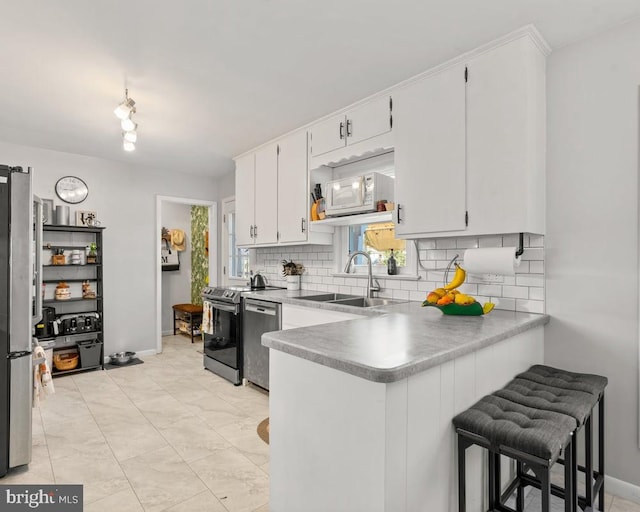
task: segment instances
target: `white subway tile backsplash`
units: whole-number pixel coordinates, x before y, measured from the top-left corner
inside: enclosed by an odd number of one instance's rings
[[[502,296],[502,285],[496,285],[478,284],[478,292],[480,295],[497,296],[499,297]]]
[[[527,260],[531,260],[542,261],[544,258],[544,248],[526,248],[523,253],[521,257],[523,261]]]
[[[544,301],[545,296],[544,295],[544,288],[536,287],[529,287],[529,299],[535,300]]]
[[[490,301],[496,303],[496,309],[538,312],[544,312],[544,236],[524,234],[525,251],[515,276],[503,276],[500,282],[487,283],[483,276],[468,275],[465,284],[460,287],[460,291],[472,295],[481,303]],[[465,248],[513,246],[519,244],[517,233],[499,236],[466,236],[437,239],[423,239],[419,241],[419,255],[422,263],[429,271],[418,269],[420,280],[385,279],[382,275],[378,278],[382,288],[379,296],[406,300],[423,301],[428,292],[445,284],[445,269],[456,254],[463,258]],[[272,284],[286,286],[281,274],[283,260],[293,260],[303,264],[306,270],[302,280],[302,289],[324,292],[334,292],[364,295],[366,288],[366,279],[351,277],[333,277],[334,273],[342,271],[342,261],[334,262],[334,250],[332,246],[295,246],[291,247],[260,248],[256,250],[254,270],[261,269]],[[454,275],[450,271],[448,279]]]
[[[505,297],[517,299],[529,299],[529,288],[522,286],[512,286],[502,285],[502,296]]]
[[[529,238],[529,247],[543,247],[544,245],[544,237],[540,235],[530,235]]]
[[[447,259],[446,250],[430,250],[432,251],[427,251],[427,255],[426,259],[429,260],[445,260]]]
[[[418,282],[416,281],[400,281],[401,285],[401,289],[412,291],[417,291],[418,289]]]
[[[522,275],[516,275],[516,286],[529,286],[544,287],[544,276],[537,274],[526,274]]]
[[[529,272],[532,273],[539,274],[543,274],[544,272],[544,262],[542,261],[531,261],[529,262],[530,268]]]
[[[520,300],[516,299],[516,307],[518,311],[536,313],[544,313],[544,301],[528,300]]]
[[[489,301],[497,305],[494,308],[503,310],[514,311],[516,310],[516,300],[512,298],[498,297],[491,297]]]
[[[455,238],[442,238],[436,240],[436,248],[439,249],[452,249],[457,247],[456,240]]]
[[[464,249],[473,248],[478,248],[478,238],[474,237],[463,237],[465,238],[461,238],[457,239],[456,246],[458,248]]]
[[[426,296],[424,292],[420,291],[410,291],[409,294],[409,300],[414,301],[419,301],[421,302],[425,300]]]

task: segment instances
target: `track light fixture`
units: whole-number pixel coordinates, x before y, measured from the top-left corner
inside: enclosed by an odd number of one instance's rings
[[[135,102],[133,99],[128,97],[128,89],[125,89],[125,100],[118,105],[114,111],[114,113],[121,121],[121,127],[123,131],[123,150],[130,152],[135,150],[135,143],[137,140],[137,129],[138,125],[132,120],[132,115],[136,113]]]

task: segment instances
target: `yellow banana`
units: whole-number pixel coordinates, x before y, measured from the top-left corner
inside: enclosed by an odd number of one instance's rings
[[[456,270],[453,278],[450,283],[443,287],[443,289],[449,291],[454,289],[458,287],[463,284],[466,278],[466,271],[456,263]]]

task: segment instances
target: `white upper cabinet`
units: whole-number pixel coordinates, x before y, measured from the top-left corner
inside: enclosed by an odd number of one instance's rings
[[[236,173],[235,177],[236,195],[236,242],[237,246],[270,245],[277,243],[277,145],[271,144],[255,152],[236,159]]]
[[[284,243],[306,242],[308,233],[309,195],[307,164],[307,132],[299,131],[279,141],[278,168],[278,193],[277,218],[279,235],[279,242]]]
[[[333,240],[333,229],[326,226],[320,231],[310,232],[309,225],[310,201],[309,173],[307,163],[307,132],[299,131],[236,159],[236,242],[238,246],[273,246],[281,244],[331,244]]]
[[[458,65],[443,70],[400,89],[394,95],[395,167],[396,235],[411,238],[424,234],[465,229],[466,198],[465,191],[465,142],[466,138],[465,109],[465,65]]]
[[[315,157],[321,155],[367,140],[391,131],[392,125],[392,97],[384,95],[350,110],[343,114],[333,116],[314,125],[310,129],[310,154]]]
[[[277,243],[277,233],[278,229],[277,218],[278,190],[278,163],[277,144],[270,144],[255,152],[255,210],[254,241],[256,245],[272,245]]]
[[[253,245],[254,241],[255,201],[255,153],[242,156],[236,159],[235,180],[236,224],[235,228],[236,242],[237,246],[242,246]]]
[[[467,179],[469,222],[468,230],[475,234],[525,232],[544,234],[545,224],[545,56],[530,37],[525,36],[481,55],[468,63],[467,116]]]

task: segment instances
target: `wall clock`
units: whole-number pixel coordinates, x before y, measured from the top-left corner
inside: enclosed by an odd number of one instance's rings
[[[64,202],[72,204],[77,204],[82,202],[88,197],[88,188],[85,182],[80,178],[72,176],[65,176],[58,180],[55,186],[55,190],[58,197]]]

